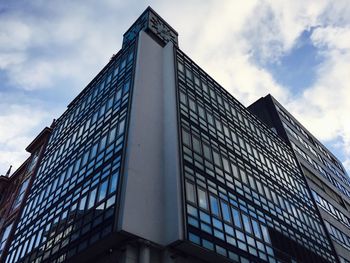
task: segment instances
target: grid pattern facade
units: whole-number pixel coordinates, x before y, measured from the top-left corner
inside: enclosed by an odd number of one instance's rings
[[[118,191],[120,187],[123,159],[125,148],[129,110],[136,54],[136,46],[135,41],[125,46],[108,64],[87,87],[69,106],[67,110],[56,122],[45,153],[15,233],[15,237],[10,248],[6,263],[19,262],[63,262],[112,232],[114,226],[118,200]]]
[[[292,152],[281,140],[264,126],[237,101],[185,55],[180,50],[176,49],[178,97],[182,160],[182,172],[184,176],[186,233],[189,241],[200,246],[234,260],[241,262],[259,261],[268,262],[313,262],[336,262],[329,243],[307,188],[305,180],[298,168]],[[286,251],[281,251],[278,242],[279,233],[288,238],[295,247],[298,252],[291,255]],[[309,250],[298,249],[300,245]]]
[[[312,193],[315,200],[318,206],[331,217],[324,216],[324,221],[332,240],[350,252],[350,242],[349,238],[350,228],[350,220],[348,211],[350,198],[350,180],[345,170],[339,161],[320,143],[287,112],[276,100],[272,98],[273,105],[277,112],[281,123],[287,135],[289,141],[306,175],[312,178],[323,177],[329,184],[334,186],[334,193],[323,196],[317,192],[325,192],[322,189],[322,183],[318,182],[317,186],[313,186]],[[344,259],[340,257],[340,262],[349,262],[349,259]]]
[[[291,144],[296,153],[312,166],[316,171],[330,182],[334,186],[347,197],[350,202],[350,180],[340,162],[326,149],[302,127],[295,121],[274,101],[274,105],[281,119],[282,125],[287,132],[291,142]]]

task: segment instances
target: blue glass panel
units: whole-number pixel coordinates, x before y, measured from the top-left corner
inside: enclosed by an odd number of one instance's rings
[[[215,196],[210,195],[210,201],[212,215],[213,214],[217,216],[220,216],[219,207],[217,198],[213,197]]]

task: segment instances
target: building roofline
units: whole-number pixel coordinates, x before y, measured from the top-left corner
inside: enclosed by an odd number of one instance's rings
[[[306,132],[311,136],[313,140],[320,144],[328,153],[333,158],[341,164],[344,171],[345,171],[345,169],[342,163],[338,158],[337,156],[336,156],[318,139],[299,121],[294,117],[292,113],[283,106],[273,95],[269,93],[263,98],[267,98],[270,97],[274,103],[275,103],[286,112],[287,112],[290,117],[302,128],[303,128],[305,132]]]
[[[149,6],[142,12],[142,13],[135,21],[127,30],[123,35],[123,38],[134,26],[134,25],[138,23],[139,18],[146,14],[144,13],[150,12],[154,13],[158,18],[176,34],[176,36],[178,36],[178,32],[162,18],[154,9]]]
[[[41,141],[42,141],[44,137],[50,134],[51,134],[52,130],[51,128],[47,127],[46,126],[26,148],[25,150],[30,153],[34,153],[32,152],[35,151],[37,147],[40,142]]]

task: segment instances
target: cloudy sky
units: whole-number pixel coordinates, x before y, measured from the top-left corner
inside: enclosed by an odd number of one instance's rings
[[[114,0],[97,1],[85,0],[67,0],[47,1],[43,0],[17,1],[0,0],[0,174],[5,173],[11,163],[16,169],[28,156],[24,149],[45,126],[49,126],[65,109],[69,102],[78,94],[121,47],[122,35],[147,6],[151,6],[178,31],[180,47],[231,93],[246,106],[269,93],[274,96],[318,138],[339,157],[349,172],[350,170],[350,75],[350,6],[348,0],[311,0],[221,1],[202,0],[152,1],[130,0],[126,1]]]

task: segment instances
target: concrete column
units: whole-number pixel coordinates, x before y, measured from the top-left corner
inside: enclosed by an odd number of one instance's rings
[[[138,263],[138,249],[136,247],[129,245],[127,245],[125,249],[126,249],[124,254],[121,260],[120,259],[120,263],[134,263]],[[118,259],[116,262],[118,262],[119,263]]]
[[[139,250],[139,263],[150,263],[151,255],[151,248],[148,246],[144,244],[141,244]]]

